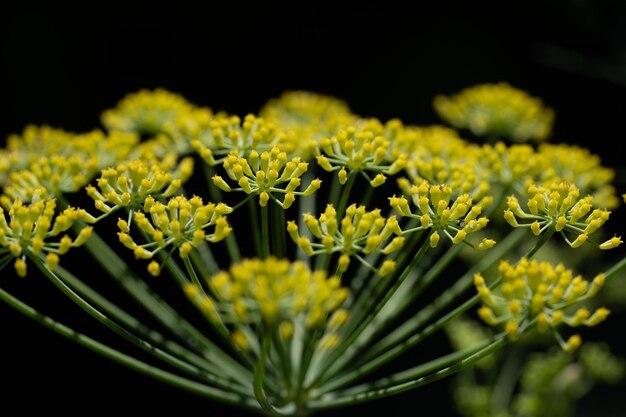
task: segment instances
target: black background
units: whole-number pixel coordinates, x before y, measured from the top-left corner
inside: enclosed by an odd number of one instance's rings
[[[1,30],[0,138],[21,130],[27,123],[46,124],[74,131],[87,131],[99,125],[99,114],[130,92],[143,88],[166,87],[195,103],[241,115],[257,111],[266,100],[288,89],[305,89],[344,98],[356,114],[387,119],[399,116],[405,123],[425,125],[440,122],[430,104],[437,93],[449,94],[476,83],[506,81],[544,99],[558,114],[552,141],[584,145],[602,156],[604,165],[622,167],[626,98],[626,1],[555,1],[515,2],[519,7],[481,2],[395,2],[340,4],[336,2],[261,2],[253,4],[207,2],[203,10],[180,1],[167,7],[85,2],[81,7],[56,3],[4,6]],[[84,415],[92,411],[148,414],[173,408],[181,415],[244,415],[188,394],[182,393],[122,368],[55,335],[0,304],[0,380],[0,416],[41,415]],[[445,381],[394,398],[328,415],[362,414],[455,416]],[[626,405],[616,402],[625,385],[593,392],[581,403],[580,416],[626,416]],[[617,316],[610,333],[618,353],[626,354],[619,335],[623,328]],[[57,300],[52,288],[39,298]],[[83,314],[72,310],[61,313],[68,316]],[[16,279],[4,272],[0,280]]]

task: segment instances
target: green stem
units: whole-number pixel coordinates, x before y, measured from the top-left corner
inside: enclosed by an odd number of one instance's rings
[[[446,268],[456,257],[464,246],[459,244],[451,247],[444,254],[432,267],[428,268],[427,272],[421,277],[417,274],[412,275],[416,278],[412,280],[414,285],[403,294],[397,294],[402,297],[393,305],[389,305],[389,310],[383,315],[379,315],[362,335],[359,345],[366,346],[369,341],[386,330],[392,324],[399,314],[412,305],[415,301]]]
[[[259,210],[257,205],[254,201],[248,204],[249,214],[250,227],[254,245],[256,255],[261,256],[263,251],[262,242],[262,236],[261,228],[258,223],[259,215]]]
[[[498,377],[495,383],[491,397],[491,411],[497,415],[509,409],[511,404],[510,403],[514,390],[519,380],[521,368],[520,367],[522,361],[521,348],[514,344],[511,350],[503,356],[506,358],[498,373]]]
[[[357,176],[357,171],[350,170],[346,182],[343,186],[341,192],[341,197],[337,209],[337,219],[340,220],[343,216],[348,203],[349,197],[350,199],[352,189]]]
[[[177,375],[141,361],[101,343],[58,322],[34,309],[0,288],[0,299],[21,313],[70,340],[126,367],[160,381],[197,395],[214,400],[234,405],[242,406],[252,410],[259,410],[258,404],[251,398],[209,386]]]
[[[115,322],[111,320],[99,310],[95,308],[76,293],[70,288],[53,272],[44,264],[37,255],[28,254],[29,258],[38,268],[56,287],[90,315],[108,328],[136,346],[162,360],[166,363],[173,366],[182,371],[205,378],[205,373],[196,367],[175,357],[138,337],[133,334]]]
[[[272,334],[274,345],[278,354],[281,366],[282,376],[284,380],[285,385],[288,390],[291,390],[292,386],[292,379],[294,374],[291,362],[290,352],[287,348],[289,343],[282,340],[279,334],[278,328],[276,328]]]
[[[234,230],[232,230],[225,239],[227,250],[232,264],[237,263],[241,260],[241,255],[238,244],[236,239]]]
[[[626,257],[625,257],[611,267],[605,274],[605,278],[607,279],[611,278],[615,275],[619,274],[626,266]]]
[[[480,301],[480,297],[475,295],[464,303],[422,330],[422,331],[398,342],[387,350],[380,352],[376,356],[349,372],[345,372],[332,383],[337,386],[343,386],[372,372],[405,352],[418,344],[433,334],[454,319],[464,313]],[[496,287],[502,281],[498,279],[491,286]],[[423,314],[432,317],[432,312],[428,312]],[[421,311],[432,309],[432,305]],[[427,321],[422,319],[422,322]]]
[[[546,231],[536,243],[529,251],[525,256],[525,257],[529,258],[533,257],[536,253],[552,236],[555,232],[555,228],[550,228],[550,229]]]
[[[266,259],[270,253],[269,230],[269,212],[268,214],[269,209],[268,205],[266,205],[261,207],[261,220],[260,218],[261,226],[261,240],[262,238],[261,252],[260,254],[262,259]]]
[[[272,416],[281,416],[282,414],[275,409],[269,401],[266,395],[264,387],[265,383],[265,378],[266,364],[271,344],[271,337],[267,334],[263,339],[261,351],[255,366],[254,371],[253,389],[255,396],[261,407],[266,413]]]
[[[189,257],[190,256],[187,256],[182,258],[186,269],[189,276],[191,280],[205,296],[207,295],[205,289],[205,288],[198,278],[197,274],[193,265]]]
[[[373,311],[370,306],[367,311],[369,311],[364,320],[355,321],[356,324],[347,332],[348,336],[337,348],[329,358],[329,366],[324,368],[313,384],[319,383],[323,383],[325,375],[333,376],[342,369],[359,349],[360,345],[353,346],[353,344],[366,327],[371,323],[407,277],[411,271],[423,258],[426,253],[430,248],[429,241],[429,236],[426,237],[420,249],[400,276],[386,292],[381,300],[373,304]]]
[[[113,278],[149,313],[191,347],[198,351],[204,357],[222,369],[224,373],[245,384],[249,383],[252,373],[230,356],[181,316],[168,304],[151,291],[147,284],[135,276],[127,264],[110,247],[99,235],[93,233],[84,246],[104,270]]]
[[[68,271],[59,266],[55,270],[58,277],[71,288],[79,293],[93,304],[132,330],[141,337],[153,344],[175,355],[179,358],[198,367],[212,374],[206,377],[217,385],[235,392],[246,394],[251,394],[248,386],[246,391],[242,386],[219,376],[222,372],[220,369],[205,359],[197,355],[180,345],[168,339],[157,331],[149,328],[138,320],[103,297]]]
[[[294,396],[298,408],[301,409],[307,401],[306,397],[305,380],[315,353],[317,343],[322,333],[321,329],[310,330],[305,328],[305,334],[303,338],[303,347],[300,358],[297,378],[296,389]]]
[[[203,242],[200,246],[197,247],[197,251],[192,251],[190,255],[192,260],[194,264],[199,270],[203,277],[207,277],[217,272],[220,268],[214,256],[207,243]]]
[[[366,352],[358,362],[367,361],[378,356],[392,346],[405,340],[419,328],[454,302],[472,285],[474,273],[482,272],[492,267],[517,244],[526,234],[528,230],[517,229],[508,234],[506,238],[488,251],[484,257],[476,264],[455,281],[453,285],[415,316],[413,316],[392,332],[383,337],[378,343]]]
[[[286,253],[286,249],[285,224],[285,213],[284,209],[277,204],[273,204],[270,209],[272,212],[272,228],[271,228],[273,244],[272,245],[273,250],[272,253],[278,257],[281,258],[285,257]]]
[[[455,373],[468,366],[476,362],[504,346],[507,342],[505,337],[500,337],[485,347],[449,366],[447,366],[439,370],[411,380],[391,385],[384,385],[389,381],[393,381],[393,376],[387,378],[383,378],[382,383],[363,384],[360,391],[352,390],[350,394],[344,395],[340,392],[335,394],[331,393],[326,395],[315,401],[311,401],[309,405],[311,410],[317,411],[351,405],[382,398],[401,393],[427,384],[438,380]],[[414,371],[419,374],[422,370],[418,367]]]

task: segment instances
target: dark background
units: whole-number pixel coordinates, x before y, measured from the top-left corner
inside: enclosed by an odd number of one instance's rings
[[[181,94],[194,103],[241,115],[258,110],[266,100],[288,89],[305,89],[345,99],[356,114],[387,119],[399,116],[405,123],[426,125],[440,122],[430,104],[437,93],[451,94],[476,83],[506,81],[544,99],[558,114],[552,141],[584,145],[602,156],[604,165],[623,167],[624,124],[626,113],[626,1],[573,0],[519,2],[519,7],[482,2],[387,2],[345,5],[322,1],[245,4],[208,2],[203,11],[179,1],[169,8],[108,3],[67,6],[57,3],[2,6],[0,86],[0,138],[22,130],[27,123],[46,124],[80,132],[99,126],[99,112],[113,105],[127,93],[143,88],[163,87]],[[179,415],[240,415],[215,404],[172,389],[109,362],[53,334],[1,304],[0,320],[4,332],[0,341],[0,416],[84,415],[91,411],[148,414],[176,407]],[[433,415],[454,416],[445,381],[403,395],[330,415],[372,412],[389,416],[416,415],[421,408]],[[594,391],[582,401],[579,416],[626,416],[622,386]],[[609,333],[616,352],[626,355],[620,334],[624,328],[616,316]],[[42,298],[58,299],[52,288]],[[62,313],[70,316],[84,313],[72,310]],[[16,278],[4,272],[1,280]],[[74,414],[76,403],[83,409]]]

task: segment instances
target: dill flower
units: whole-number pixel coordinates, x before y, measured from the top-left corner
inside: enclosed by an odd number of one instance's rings
[[[311,140],[319,141],[322,137],[331,137],[339,128],[353,123],[356,119],[345,102],[334,97],[314,93],[306,91],[289,91],[283,93],[280,97],[269,100],[260,111],[260,116],[279,125],[284,130],[293,132],[298,141],[304,145]]]
[[[37,199],[26,205],[20,200],[15,200],[8,211],[8,219],[2,207],[0,210],[0,265],[5,266],[11,259],[15,259],[14,265],[17,276],[24,277],[27,273],[27,256],[43,257],[48,268],[53,269],[59,264],[59,255],[64,255],[73,247],[81,246],[90,236],[92,232],[92,227],[85,227],[81,229],[77,237],[73,239],[65,232],[79,220],[86,216],[84,210],[69,207],[57,214],[55,200],[49,199]]]
[[[108,214],[122,207],[127,207],[133,210],[137,210],[145,206],[146,198],[167,198],[172,196],[192,174],[193,168],[193,159],[185,158],[175,165],[173,161],[160,163],[152,162],[142,159],[137,159],[122,163],[113,168],[106,168],[101,171],[101,175],[97,180],[97,188],[91,185],[86,187],[86,192],[94,201],[96,209]]]
[[[260,206],[265,207],[270,198],[284,209],[289,208],[295,200],[295,196],[309,196],[321,187],[321,181],[317,179],[312,180],[303,191],[297,191],[302,182],[301,178],[308,168],[308,163],[303,161],[297,156],[288,161],[287,153],[280,146],[275,146],[270,150],[259,153],[255,150],[250,151],[248,157],[240,157],[238,150],[232,150],[223,163],[223,167],[230,179],[238,184],[239,188],[233,188],[219,175],[212,176],[212,180],[215,185],[224,191],[243,191],[250,197],[258,196]],[[283,194],[282,202],[274,194]]]
[[[431,247],[437,247],[442,233],[454,244],[464,242],[468,235],[482,230],[488,224],[489,219],[481,215],[485,206],[481,204],[474,204],[471,196],[467,193],[459,194],[454,192],[453,188],[447,185],[429,184],[425,179],[418,185],[413,185],[406,189],[408,195],[412,202],[418,209],[417,213],[413,213],[408,200],[404,196],[398,197],[394,196],[389,199],[389,203],[399,215],[419,220],[419,225],[411,229],[404,230],[403,233],[432,229],[430,240]],[[496,243],[491,239],[484,238],[475,248],[480,249],[489,249]]]
[[[102,124],[110,131],[120,131],[152,136],[162,132],[165,125],[176,120],[180,115],[193,109],[193,105],[181,96],[163,89],[158,88],[154,90],[145,89],[128,95],[118,102],[116,106],[103,112],[101,118]]]
[[[542,141],[546,140],[551,132],[554,116],[553,110],[545,107],[540,99],[532,97],[525,92],[502,82],[495,84],[483,84],[467,88],[455,95],[449,97],[441,95],[437,96],[434,101],[434,106],[439,115],[447,122],[457,128],[468,129],[477,136],[497,137],[506,138],[515,142]]]
[[[21,135],[14,134],[9,136],[6,149],[0,150],[0,184],[5,184],[12,174],[13,179],[8,187],[13,189],[15,194],[24,196],[39,186],[45,187],[52,197],[61,192],[75,192],[91,180],[98,170],[114,164],[128,156],[132,148],[139,142],[139,137],[133,134],[118,132],[105,133],[99,130],[78,134],[68,132],[46,126],[38,126],[30,125],[25,128]]]
[[[379,134],[382,128],[378,122],[370,121],[362,127],[354,126],[339,130],[332,138],[323,138],[318,142],[310,141],[310,145],[315,151],[317,164],[323,169],[329,172],[336,172],[340,184],[345,184],[349,178],[354,178],[356,174],[360,174],[368,180],[371,186],[376,187],[384,184],[388,175],[393,175],[399,172],[406,166],[408,156],[404,153],[392,152],[390,140]],[[369,177],[368,172],[374,174],[373,178]]]
[[[555,144],[541,143],[538,148],[535,158],[539,167],[537,179],[546,182],[558,180],[571,182],[577,186],[581,191],[592,195],[597,206],[614,209],[620,204],[615,188],[611,183],[615,176],[614,170],[601,165],[600,157],[578,146],[573,146],[562,144]]]
[[[536,324],[539,331],[545,331],[549,328],[555,329],[564,323],[574,328],[581,325],[595,326],[605,320],[609,314],[609,310],[603,307],[598,308],[592,313],[584,306],[570,313],[567,307],[594,296],[605,282],[605,275],[599,275],[590,282],[585,280],[580,276],[576,276],[561,264],[555,266],[549,263],[523,258],[514,265],[502,260],[497,270],[503,281],[498,293],[492,292],[486,283],[485,278],[480,274],[474,275],[474,283],[481,299],[484,304],[478,311],[479,316],[488,324],[493,326],[503,324],[509,338],[515,340],[530,326]],[[580,345],[580,335],[574,335],[564,342],[557,333],[554,333],[564,351],[576,350]]]
[[[483,169],[483,174],[493,182],[508,187],[516,187],[525,186],[529,179],[535,178],[537,174],[543,167],[541,160],[536,157],[536,152],[532,146],[524,144],[515,144],[507,147],[503,142],[498,142],[492,145],[488,144],[483,145],[479,158],[480,160],[480,165]]]
[[[415,182],[424,179],[434,183],[447,183],[459,181],[459,176],[474,182],[481,181],[483,176],[479,169],[480,148],[460,138],[457,132],[444,126],[429,126],[425,127],[411,126],[403,126],[398,120],[396,124],[395,132],[390,134],[390,140],[394,143],[393,148],[400,152],[405,152],[408,156],[405,171],[411,180]],[[392,121],[386,124],[390,128]]]
[[[294,242],[309,256],[318,255],[324,253],[329,254],[337,252],[341,254],[337,267],[340,272],[345,272],[350,264],[350,257],[355,256],[361,262],[371,267],[364,258],[357,254],[369,255],[374,252],[386,255],[396,252],[402,248],[404,241],[400,227],[395,216],[383,217],[379,208],[368,212],[364,206],[353,204],[346,208],[344,217],[339,221],[337,217],[337,212],[333,205],[329,204],[318,218],[308,213],[303,214],[304,223],[309,232],[320,242],[311,242],[309,238],[299,233],[297,224],[293,221],[289,221],[287,225],[287,231]],[[386,260],[378,271],[379,276],[384,276],[395,270],[395,262],[391,260]]]
[[[577,248],[587,241],[588,237],[599,229],[608,219],[611,212],[607,210],[593,209],[591,196],[580,197],[580,191],[575,185],[562,181],[554,181],[546,186],[540,185],[530,185],[527,190],[529,197],[527,204],[529,212],[523,211],[516,196],[508,196],[508,207],[504,212],[504,218],[512,227],[529,227],[537,237],[547,230],[559,232],[567,243],[573,248]],[[616,237],[598,245],[602,249],[611,249],[621,244],[621,239]],[[575,239],[568,238],[566,232],[576,235]],[[523,221],[525,223],[519,223],[518,219]]]
[[[258,153],[269,150],[276,146],[280,146],[285,152],[292,153],[297,147],[295,136],[289,132],[282,131],[277,124],[251,114],[247,115],[243,120],[237,116],[231,116],[219,114],[209,122],[207,130],[191,142],[192,147],[208,165],[213,166],[223,163],[226,158],[232,151],[236,151],[238,155],[245,157],[253,150]]]
[[[212,203],[204,204],[201,198],[196,196],[189,199],[183,196],[176,196],[171,198],[164,204],[149,197],[145,199],[143,211],[133,211],[132,222],[121,219],[117,223],[120,230],[118,234],[119,240],[124,246],[133,251],[137,259],[150,259],[162,250],[171,245],[178,249],[181,257],[186,257],[195,248],[205,241],[217,242],[225,238],[232,230],[226,219],[226,215],[232,212],[231,208],[222,203],[216,204]],[[143,233],[148,242],[137,244],[130,234],[130,223],[135,224]],[[148,265],[148,271],[153,275],[159,275],[160,269],[157,263],[153,262]],[[206,229],[214,225],[212,233],[207,233]]]
[[[342,305],[348,295],[348,289],[341,286],[340,280],[336,277],[327,277],[324,271],[311,272],[304,262],[293,262],[272,257],[265,259],[244,259],[240,263],[232,265],[227,271],[220,271],[207,279],[207,283],[213,295],[210,299],[216,309],[216,313],[227,323],[254,323],[272,327],[282,323],[298,320],[300,316],[307,328],[314,328],[325,324]],[[193,284],[189,284],[185,290],[187,294],[196,297],[195,302],[201,305],[206,302],[200,298],[201,291]]]

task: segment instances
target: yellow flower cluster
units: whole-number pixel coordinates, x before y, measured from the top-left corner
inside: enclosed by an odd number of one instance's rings
[[[547,185],[530,185],[527,190],[529,197],[527,204],[529,213],[522,209],[517,198],[511,195],[508,199],[508,207],[504,212],[504,218],[512,227],[529,227],[537,237],[548,229],[553,228],[556,232],[560,232],[567,243],[573,248],[577,248],[587,241],[589,235],[597,231],[608,219],[611,212],[607,210],[593,209],[592,196],[580,197],[580,190],[574,185],[564,181],[555,181]],[[621,238],[615,237],[599,245],[600,249],[611,249],[622,243]],[[572,233],[577,236],[573,241],[568,238],[564,231]],[[517,219],[527,221],[521,225]]]
[[[287,153],[280,146],[275,146],[270,150],[259,153],[255,150],[251,150],[247,157],[240,156],[239,151],[233,150],[223,162],[223,166],[229,178],[237,183],[240,188],[232,188],[219,174],[212,177],[214,185],[227,192],[234,191],[242,191],[251,196],[259,196],[259,203],[263,208],[271,198],[284,209],[289,208],[295,200],[295,196],[309,196],[319,189],[322,182],[318,179],[312,180],[304,191],[296,191],[301,185],[301,178],[308,168],[308,163],[303,161],[297,156],[288,161]],[[281,202],[275,195],[275,193],[285,194]]]
[[[541,332],[549,328],[556,329],[562,322],[574,328],[581,325],[594,326],[605,320],[609,313],[608,309],[601,307],[591,314],[586,307],[581,307],[570,315],[567,308],[583,300],[594,296],[604,284],[605,276],[601,274],[595,277],[590,283],[580,276],[576,276],[561,264],[554,266],[550,263],[522,258],[517,264],[513,265],[506,261],[501,261],[498,270],[503,281],[498,294],[491,291],[482,275],[478,274],[474,275],[474,283],[481,299],[484,304],[478,311],[479,316],[488,324],[494,326],[505,323],[505,330],[511,340],[515,340],[529,326],[536,324]],[[567,342],[563,342],[555,331],[557,338],[565,350],[575,350],[580,344],[580,335],[572,336]]]
[[[540,141],[546,140],[551,132],[554,116],[553,110],[545,107],[540,99],[532,97],[525,92],[513,87],[506,83],[484,84],[464,89],[459,93],[450,97],[439,95],[434,99],[434,106],[439,115],[447,122],[458,128],[468,129],[477,136],[484,136],[510,139],[517,142]]]
[[[303,214],[304,222],[309,232],[320,242],[311,242],[308,237],[300,234],[297,225],[294,221],[289,221],[287,225],[287,231],[294,242],[309,256],[318,255],[324,253],[341,253],[338,263],[338,270],[343,273],[349,268],[351,256],[356,256],[360,261],[365,262],[357,253],[368,255],[374,252],[388,255],[401,249],[404,243],[401,229],[395,216],[383,217],[379,209],[367,211],[365,206],[353,204],[346,208],[344,216],[339,223],[337,216],[337,212],[332,204],[328,204],[322,214],[317,218],[309,213]],[[395,262],[391,259],[384,261],[378,272],[381,277],[387,275],[395,270]]]
[[[179,114],[177,118],[163,126],[163,133],[145,142],[144,147],[141,151],[143,155],[166,155],[172,152],[178,155],[185,155],[192,151],[191,144],[195,140],[209,136],[212,128],[212,122],[215,118],[220,119],[226,117],[222,114],[214,115],[211,109],[204,107],[202,108],[196,107],[183,113]]]
[[[433,229],[429,239],[431,248],[437,247],[441,237],[440,233],[444,234],[454,244],[464,242],[469,234],[477,232],[485,227],[489,221],[486,217],[481,217],[484,207],[489,203],[491,199],[484,199],[480,202],[475,204],[468,193],[459,194],[455,193],[452,187],[447,185],[431,185],[425,179],[418,185],[412,185],[405,191],[420,213],[413,213],[408,200],[403,196],[394,196],[389,198],[390,205],[399,215],[419,220],[419,226],[404,231],[404,233],[422,230]],[[495,240],[485,238],[475,247],[480,250],[488,249],[494,246]]]
[[[211,320],[219,320],[226,323],[238,323],[263,325],[270,329],[278,327],[281,336],[288,340],[293,334],[295,321],[302,318],[306,328],[323,328],[326,332],[326,340],[337,339],[336,330],[344,324],[348,317],[347,311],[341,308],[349,293],[348,289],[341,286],[341,280],[335,276],[328,277],[325,271],[310,271],[305,263],[270,257],[263,260],[257,258],[244,260],[231,266],[229,270],[219,272],[208,279],[207,283],[211,294],[207,294],[195,284],[188,283],[184,291]],[[235,339],[235,344],[244,348],[247,342]],[[240,338],[241,334],[234,332],[233,336]]]
[[[59,255],[63,255],[68,252],[70,248],[81,246],[90,236],[92,232],[92,227],[84,227],[74,241],[69,235],[64,233],[77,221],[85,217],[86,213],[83,209],[67,208],[60,213],[56,213],[56,201],[51,199],[37,199],[31,203],[25,206],[20,199],[14,201],[8,212],[8,221],[5,215],[4,210],[0,207],[0,265],[5,266],[10,259],[15,258],[14,266],[18,276],[24,277],[27,272],[26,255],[41,256],[46,255],[45,259],[48,269],[53,269],[59,264]],[[51,242],[51,238],[55,238],[62,234],[64,235],[59,239]]]
[[[309,145],[316,155],[317,163],[321,168],[329,172],[337,171],[340,184],[346,184],[349,172],[353,176],[357,173],[363,174],[374,188],[386,183],[386,175],[395,175],[407,166],[407,154],[392,151],[390,141],[384,137],[379,123],[368,123],[362,128],[353,126],[340,130],[330,138],[323,138],[318,141],[311,141]],[[371,179],[365,172],[370,171],[377,174]]]
[[[156,201],[151,196],[145,199],[143,210],[133,212],[132,220],[143,233],[143,237],[149,243],[137,244],[130,234],[130,225],[126,220],[118,219],[118,226],[121,231],[118,234],[120,242],[134,253],[137,259],[149,259],[162,250],[171,245],[179,249],[180,256],[184,258],[188,256],[191,251],[201,245],[204,241],[217,242],[225,238],[232,230],[227,221],[225,215],[231,213],[233,209],[222,203],[216,204],[212,203],[204,204],[201,198],[196,196],[189,199],[183,196],[171,197],[166,204]],[[158,262],[152,261],[148,266],[149,273],[155,276],[159,274],[161,268]],[[204,230],[214,225],[213,233],[208,233]]]
[[[323,137],[330,137],[341,127],[352,124],[356,119],[345,102],[332,97],[305,91],[289,91],[284,93],[279,97],[271,100],[261,109],[260,116],[279,125],[282,129],[293,132],[299,143],[305,144],[311,139],[318,141]]]
[[[21,136],[15,135],[10,136],[6,149],[0,153],[0,178],[5,185],[3,192],[12,199],[18,198],[28,202],[36,189],[44,189],[47,197],[54,197],[63,193],[74,193],[84,186],[103,168],[127,156],[138,141],[137,135],[117,132],[106,135],[98,130],[82,134],[74,134],[48,127],[28,126]]]
[[[86,187],[87,194],[94,200],[96,209],[108,214],[122,207],[127,207],[134,211],[141,208],[148,197],[159,198],[171,197],[192,174],[193,170],[193,158],[184,158],[176,167],[175,160],[168,163],[149,162],[143,159],[138,159],[118,164],[116,167],[103,169],[101,175],[96,181],[98,188],[90,185]]]
[[[120,131],[146,135],[155,135],[162,132],[167,124],[176,120],[180,115],[192,110],[194,106],[180,95],[159,88],[154,90],[143,89],[135,93],[129,94],[119,102],[114,108],[104,111],[101,118],[102,124],[110,131]]]
[[[480,155],[480,148],[461,139],[456,132],[451,129],[440,126],[418,127],[411,126],[403,128],[403,134],[398,135],[398,144],[394,144],[395,148],[403,149],[407,148],[411,150],[406,153],[409,155],[405,171],[413,182],[418,182],[425,179],[432,183],[447,184],[455,188],[460,187],[464,192],[468,192],[472,189],[477,188],[484,189],[488,184],[478,162]]]
[[[205,162],[211,166],[219,164],[233,151],[242,156],[248,156],[251,151],[262,152],[271,149],[276,146],[280,146],[285,152],[292,153],[297,147],[297,141],[292,133],[281,131],[277,124],[251,114],[244,117],[243,121],[237,116],[229,116],[222,114],[217,114],[208,121],[208,125],[191,143],[192,148],[200,155]]]
[[[619,204],[619,199],[615,194],[615,188],[610,184],[616,175],[613,169],[603,167],[599,156],[592,154],[589,150],[574,146],[562,144],[555,144],[541,143],[538,148],[535,158],[540,169],[537,176],[539,181],[550,181],[557,179],[574,183],[581,191],[591,194],[594,198],[596,205],[610,209],[616,208]]]
[[[479,164],[485,172],[485,176],[494,182],[508,186],[517,186],[524,185],[529,178],[534,178],[540,170],[544,167],[539,165],[539,161],[536,157],[536,153],[532,146],[523,144],[515,144],[507,147],[503,142],[498,142],[493,145],[488,144],[484,145],[481,149]]]

